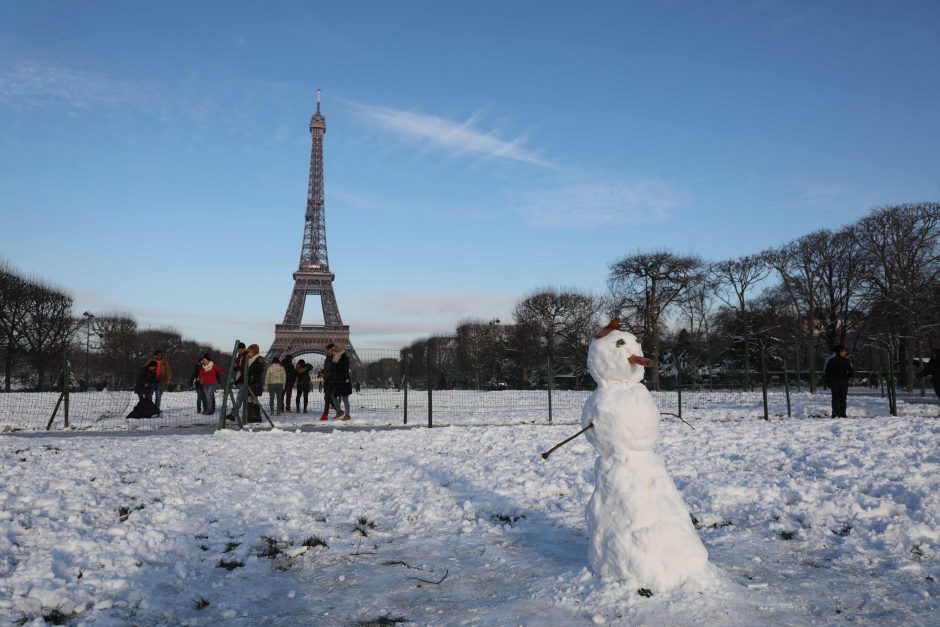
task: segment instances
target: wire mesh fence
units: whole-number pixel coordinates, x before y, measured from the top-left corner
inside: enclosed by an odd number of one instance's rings
[[[576,423],[593,384],[589,378],[555,377],[556,370],[547,362],[539,373],[508,373],[505,379],[525,382],[511,386],[503,380],[471,373],[459,378],[425,355],[417,356],[390,349],[357,349],[359,362],[353,370],[353,392],[349,399],[353,424],[461,425],[465,424]],[[179,382],[161,395],[160,415],[143,419],[127,418],[139,399],[133,390],[80,390],[66,361],[55,391],[19,391],[0,394],[0,432],[23,432],[48,430],[135,431],[219,426],[223,391],[216,391],[216,414],[206,415],[197,410],[197,393]],[[799,382],[786,372],[756,372],[751,375],[752,388],[682,384],[682,377],[663,377],[660,391],[651,391],[665,419],[753,419],[787,417],[827,417],[829,413],[829,391],[821,387],[812,395],[807,381]],[[938,401],[930,388],[916,388],[912,391],[897,389],[883,376],[876,386],[867,373],[860,373],[849,390],[849,415],[896,415],[898,404],[938,406]],[[277,427],[288,429],[318,423],[325,400],[322,387],[314,382],[310,391],[309,410],[305,414],[297,404],[295,390],[284,414],[274,415],[274,400],[267,391],[259,399]],[[306,356],[316,369],[318,356]]]

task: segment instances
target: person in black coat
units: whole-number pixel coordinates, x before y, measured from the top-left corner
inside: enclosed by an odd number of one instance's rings
[[[940,400],[940,348],[933,350],[932,356],[927,364],[920,372],[916,373],[915,377],[931,376],[933,387],[936,395]]]
[[[266,361],[264,357],[260,355],[260,347],[256,344],[252,344],[247,347],[246,354],[244,384],[250,393],[246,400],[247,422],[261,422],[261,412],[259,399],[263,392]]]
[[[854,373],[854,369],[848,357],[848,349],[842,345],[837,345],[834,349],[835,355],[827,363],[824,370],[824,378],[831,390],[832,398],[832,417],[846,417],[847,397],[849,382]]]
[[[138,373],[135,382],[134,391],[137,393],[139,400],[149,399],[152,403],[155,385],[157,384],[157,377],[156,373],[157,367],[156,361],[150,360]]]
[[[203,414],[207,407],[202,384],[198,377],[202,367],[201,359],[194,364],[194,366],[190,378],[190,387],[193,388],[197,395],[197,413]]]
[[[323,393],[324,401],[324,405],[320,420],[325,422],[329,417],[329,411],[331,407],[336,407],[333,402],[333,382],[331,377],[332,365],[332,351],[335,344],[331,342],[327,344],[323,367],[317,375]]]
[[[312,364],[307,364],[303,359],[299,359],[295,367],[296,375],[296,388],[297,392],[296,399],[296,412],[301,413],[300,405],[301,397],[303,398],[303,413],[307,413],[308,399],[311,384],[310,373],[313,368]]]
[[[297,373],[292,354],[286,353],[281,359],[281,364],[285,371],[285,383],[284,387],[285,411],[290,413],[292,395],[297,377]]]
[[[350,420],[349,409],[349,397],[352,392],[350,373],[349,357],[337,344],[330,349],[330,368],[329,377],[334,407],[337,411],[336,420]],[[342,403],[343,409],[339,408]]]

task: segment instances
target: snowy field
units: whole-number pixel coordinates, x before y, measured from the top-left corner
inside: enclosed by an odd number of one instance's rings
[[[676,625],[940,624],[940,425],[937,405],[900,405],[901,417],[890,417],[881,401],[850,399],[850,419],[829,420],[827,396],[797,396],[793,419],[760,420],[760,393],[727,398],[724,405],[683,411],[694,429],[667,416],[658,449],[684,498],[723,582],[718,588],[639,596],[637,584],[603,583],[588,572],[584,508],[593,488],[594,449],[581,437],[543,461],[539,453],[578,430],[573,424],[547,426],[540,410],[521,424],[487,425],[495,416],[454,416],[439,428],[390,429],[401,418],[387,413],[354,413],[354,420],[319,431],[295,429],[304,419],[284,419],[279,430],[211,433],[157,430],[112,435],[81,432],[0,435],[0,625],[61,623],[99,625],[255,625],[528,625]]]

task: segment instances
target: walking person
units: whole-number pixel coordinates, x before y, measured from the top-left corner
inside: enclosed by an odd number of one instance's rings
[[[149,360],[145,366],[141,368],[137,375],[135,382],[134,390],[138,397],[139,401],[147,400],[153,402],[154,389],[158,387],[156,371],[157,371],[157,364],[155,360]]]
[[[297,372],[294,364],[292,355],[289,353],[285,353],[281,360],[281,365],[284,369],[285,373],[284,396],[285,401],[285,413],[291,413],[292,399],[292,395],[297,376]]]
[[[332,365],[332,350],[335,345],[331,342],[326,345],[326,353],[323,366],[317,376],[318,380],[318,389],[323,392],[324,402],[324,406],[320,421],[326,421],[329,419],[329,411],[331,407],[335,407],[333,400],[332,381],[331,377]]]
[[[264,384],[269,396],[269,411],[275,415],[281,415],[284,408],[284,389],[286,378],[286,372],[279,359],[275,357],[272,361],[265,374]]]
[[[837,345],[834,349],[835,355],[827,362],[824,372],[824,377],[832,395],[832,417],[847,417],[847,397],[849,382],[854,373],[854,369],[848,357],[848,349],[842,345]]]
[[[162,393],[167,390],[172,383],[173,376],[171,367],[168,361],[164,357],[163,350],[158,348],[154,351],[153,360],[157,363],[156,374],[158,384],[154,388],[154,403],[159,411],[160,408]]]
[[[313,368],[313,366],[300,359],[295,366],[295,371],[297,374],[295,383],[296,385],[296,412],[301,413],[300,405],[301,397],[303,400],[303,413],[307,414],[308,398],[311,384],[310,373]]]
[[[333,345],[330,352],[330,359],[331,363],[330,376],[333,404],[337,411],[336,420],[349,420],[349,397],[352,391],[349,362],[349,357],[339,345]],[[339,408],[342,403],[343,409]]]
[[[212,360],[210,353],[205,353],[200,361],[201,368],[198,374],[198,379],[202,386],[203,395],[205,400],[204,411],[204,415],[211,415],[215,413],[216,404],[215,401],[216,389],[222,381],[224,373]]]
[[[927,376],[931,377],[934,391],[939,400],[940,398],[940,348],[935,348],[929,361],[925,367],[919,372],[914,375],[917,377]]]
[[[197,414],[204,414],[206,405],[202,384],[198,377],[202,366],[201,359],[194,364],[194,366],[190,378],[190,386],[196,393]]]

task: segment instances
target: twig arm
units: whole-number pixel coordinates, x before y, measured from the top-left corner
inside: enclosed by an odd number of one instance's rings
[[[541,455],[543,459],[547,459],[553,452],[562,446],[581,435],[593,427],[593,422],[586,427],[581,430],[568,438],[557,444],[547,451],[542,453]]]

